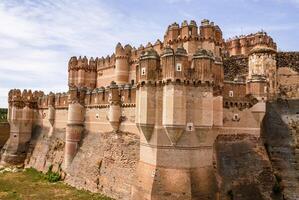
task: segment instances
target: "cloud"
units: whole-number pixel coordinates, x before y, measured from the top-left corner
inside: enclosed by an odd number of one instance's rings
[[[140,19],[130,18],[118,10],[104,4],[103,2],[95,0],[79,0],[75,1],[71,0],[63,0],[59,1],[49,0],[40,1],[32,0],[25,0],[21,2],[17,0],[4,0],[0,2],[0,35],[0,68],[1,72],[0,79],[0,107],[7,105],[5,101],[9,88],[20,88],[29,87],[33,89],[39,89],[59,91],[67,91],[67,63],[70,56],[86,55],[90,57],[103,56],[113,53],[115,44],[119,41],[123,43],[132,43],[136,45],[136,41],[145,42],[144,39],[149,38],[153,35],[160,33],[157,25],[152,23],[147,23]]]

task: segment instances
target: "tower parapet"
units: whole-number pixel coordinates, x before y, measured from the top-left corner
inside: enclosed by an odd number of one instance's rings
[[[277,47],[275,42],[273,40],[266,32],[261,31],[254,34],[244,35],[230,39],[228,39],[225,43],[225,48],[229,56],[240,55],[249,55],[251,49],[258,45],[263,45],[273,49],[276,50]]]
[[[71,57],[69,61],[68,74],[68,85],[71,87],[83,87],[90,88],[92,89],[96,87],[96,79],[97,63],[98,57],[94,60],[92,57],[88,60],[86,56],[85,55],[82,59],[81,55],[79,58],[75,57]]]
[[[42,95],[42,92],[34,91],[33,94],[31,90],[22,90],[14,89],[10,90],[8,98],[9,110],[8,121],[10,125],[10,136],[4,148],[4,152],[1,158],[1,164],[6,165],[12,165],[19,164],[23,162],[25,158],[28,146],[28,142],[30,141],[31,137],[32,128],[34,123],[35,117],[34,111],[37,109],[37,102],[38,98]]]
[[[126,49],[122,47],[123,46],[119,43],[118,43],[115,50],[115,57],[116,61],[115,62],[115,78],[116,84],[127,84],[129,81],[129,65],[128,61],[129,55],[128,56],[129,50],[128,46]]]
[[[277,78],[276,55],[276,50],[265,45],[260,45],[255,47],[251,50],[249,54],[248,65],[249,69],[248,71],[246,93],[251,94],[258,98],[260,100],[261,98],[266,99],[267,97],[271,97],[275,95],[277,91]]]
[[[69,101],[68,112],[67,124],[66,133],[65,152],[64,161],[64,168],[66,169],[71,165],[72,161],[76,154],[79,146],[79,142],[81,141],[82,133],[84,129],[85,110],[84,105],[85,96],[86,92],[86,88],[84,88],[70,87],[69,91],[68,100]]]

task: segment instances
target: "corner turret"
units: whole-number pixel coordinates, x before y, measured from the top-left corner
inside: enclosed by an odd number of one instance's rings
[[[115,65],[115,78],[116,84],[127,84],[129,81],[129,67],[128,56],[125,49],[124,49],[120,43],[118,43],[115,50],[115,60],[116,58]],[[127,49],[128,52],[128,46],[126,49]]]

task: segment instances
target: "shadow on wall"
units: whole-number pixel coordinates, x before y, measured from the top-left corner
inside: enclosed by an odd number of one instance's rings
[[[2,148],[8,139],[9,137],[10,127],[8,122],[0,122],[0,149],[2,149]]]
[[[276,175],[281,179],[281,185],[283,185],[283,193],[286,199],[299,199],[299,178],[298,174],[299,170],[299,147],[298,143],[299,135],[299,100],[284,100],[280,99],[276,102],[267,103],[267,111],[265,117],[263,121],[262,134],[263,141],[267,150],[267,152],[272,162],[272,165]]]

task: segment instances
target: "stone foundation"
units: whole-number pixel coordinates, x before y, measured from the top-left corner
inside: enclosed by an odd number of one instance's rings
[[[214,158],[218,187],[218,199],[225,200],[233,199],[234,200],[255,200],[282,199],[281,194],[273,192],[273,188],[277,182],[269,159],[268,158],[267,153],[260,139],[251,135],[241,134],[239,135],[219,135],[216,140],[214,146],[215,149],[214,154]]]

